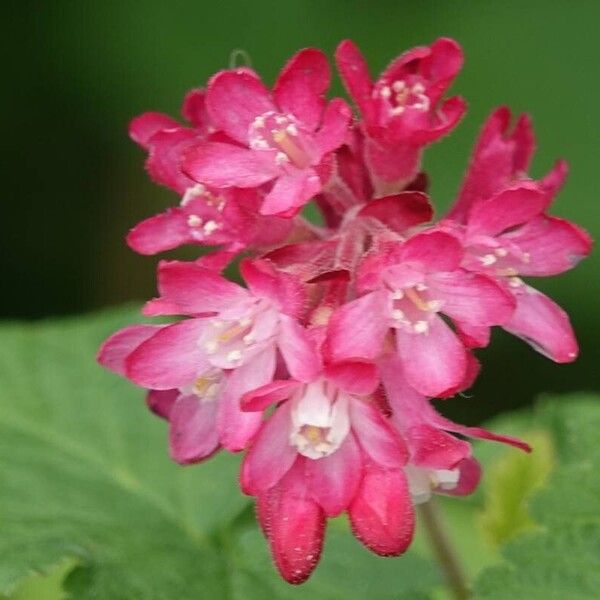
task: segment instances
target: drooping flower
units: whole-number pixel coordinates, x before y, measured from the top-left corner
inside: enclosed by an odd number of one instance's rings
[[[314,196],[319,192],[329,176],[331,168],[327,157],[344,142],[351,115],[349,107],[340,99],[334,99],[326,107],[324,96],[331,80],[326,56],[320,50],[306,49],[296,54],[282,70],[271,94],[255,73],[247,69],[222,71],[212,78],[207,88],[207,107],[213,123],[236,143],[212,142],[199,145],[189,152],[183,169],[198,182],[218,187],[232,187],[251,188],[274,182],[261,207],[262,214],[294,215]]]
[[[347,90],[360,110],[365,138],[365,162],[372,173],[376,189],[382,195],[401,190],[418,172],[422,148],[446,134],[456,125],[464,113],[466,106],[461,97],[454,97],[441,102],[442,97],[462,66],[463,58],[460,46],[453,40],[441,37],[430,46],[414,48],[395,59],[384,71],[376,81],[372,81],[366,61],[354,43],[347,39],[339,45],[336,52],[337,65]]]
[[[309,384],[291,380],[276,382],[245,396],[243,403],[246,409],[263,409],[266,404],[283,400],[258,434],[244,460],[241,473],[242,488],[246,493],[257,497],[259,520],[270,544],[274,560],[282,576],[291,583],[300,583],[308,577],[317,564],[322,547],[326,519],[347,511],[355,536],[374,552],[383,555],[398,555],[406,550],[411,541],[414,527],[414,516],[406,479],[402,468],[406,463],[407,454],[404,442],[385,419],[369,396],[359,396],[327,377],[319,377]]]

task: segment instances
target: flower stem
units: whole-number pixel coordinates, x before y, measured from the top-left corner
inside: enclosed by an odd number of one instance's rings
[[[427,502],[419,506],[419,512],[433,551],[441,567],[448,586],[456,600],[466,600],[471,597],[464,572],[444,524],[440,510],[433,498]]]

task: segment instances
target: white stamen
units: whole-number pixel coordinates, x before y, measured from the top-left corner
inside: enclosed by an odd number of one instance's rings
[[[522,286],[523,285],[523,281],[518,277],[513,276],[509,278],[509,286],[513,288],[517,288]]]
[[[501,248],[496,248],[494,252],[496,256],[501,257],[506,257],[508,253],[508,252],[505,248],[499,247]]]
[[[392,88],[396,93],[404,91],[406,87],[406,83],[405,82],[401,80],[393,81]]]
[[[241,351],[236,349],[231,351],[226,355],[226,361],[233,364],[239,362],[242,358],[242,353]]]
[[[497,260],[496,256],[492,254],[486,254],[486,255],[479,257],[479,259],[483,266],[490,266],[494,264]]]
[[[390,109],[390,113],[394,116],[396,116],[400,115],[405,111],[405,107],[403,106],[397,106]]]
[[[253,344],[255,341],[255,336],[250,333],[243,336],[242,341],[243,339],[244,344],[249,345]]]
[[[207,341],[204,345],[204,349],[208,355],[213,354],[217,351],[218,347],[218,342],[217,342],[213,340],[209,340],[211,341]]]
[[[412,86],[412,92],[417,95],[422,94],[424,93],[425,89],[422,83],[418,82]]]
[[[261,128],[265,126],[265,117],[263,116],[259,116],[254,119],[252,126],[255,129]]]
[[[380,90],[380,95],[382,98],[387,99],[390,97],[392,92],[391,91],[390,87],[386,86],[383,86]]]
[[[213,220],[209,220],[211,221],[207,221],[203,227],[203,232],[204,230],[205,234],[209,235],[216,230],[220,228],[220,225],[216,222]]]
[[[401,290],[394,290],[391,295],[391,298],[394,300],[400,300],[404,298],[404,292]]]
[[[426,333],[429,329],[429,325],[427,321],[417,321],[413,326],[413,328],[414,332],[419,334]]]
[[[250,143],[250,145],[251,149],[258,150],[264,150],[269,149],[269,145],[267,141],[261,138],[256,138],[258,139],[253,139]]]
[[[415,289],[419,292],[426,291],[428,288],[429,287],[425,284],[423,283],[419,283],[415,285]]]
[[[283,152],[279,152],[278,151],[275,157],[275,162],[279,165],[280,165],[291,162],[287,155]]]
[[[283,125],[283,124],[287,123],[287,121],[286,117],[280,116],[276,116],[275,118],[275,122],[279,125]]]
[[[402,310],[398,309],[394,309],[391,313],[393,319],[401,321],[404,320],[405,316],[404,312]]]
[[[202,224],[202,220],[199,216],[195,214],[192,214],[188,216],[187,222],[188,226],[193,227],[197,227],[201,225]]]
[[[432,300],[427,302],[427,306],[428,310],[432,312],[435,312],[439,311],[442,305],[442,302],[438,300]]]
[[[289,124],[286,128],[286,132],[291,135],[294,136],[298,135],[298,131],[296,125],[292,123],[293,124]]]

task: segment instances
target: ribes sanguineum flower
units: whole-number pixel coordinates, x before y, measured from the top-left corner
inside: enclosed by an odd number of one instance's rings
[[[518,335],[558,363],[576,358],[578,345],[565,311],[523,279],[563,273],[591,251],[591,239],[580,227],[547,213],[567,174],[564,160],[538,181],[526,173],[536,144],[529,117],[522,115],[511,130],[509,109],[499,107],[485,123],[456,202],[436,223],[420,158],[428,145],[450,132],[466,110],[462,98],[442,98],[462,66],[462,51],[455,41],[444,38],[401,55],[374,81],[358,48],[348,39],[337,47],[335,62],[359,114],[355,119],[344,99],[325,99],[330,82],[329,61],[319,49],[305,49],[292,56],[269,91],[254,70],[245,67],[219,71],[203,89],[191,90],[182,104],[187,126],[159,112],[145,113],[132,121],[129,135],[148,152],[147,169],[151,179],[179,195],[179,204],[136,225],[126,239],[141,254],[153,254],[189,243],[210,248],[194,262],[162,261],[158,269],[159,296],[144,305],[145,317],[174,317],[171,323],[131,325],[114,334],[103,344],[98,357],[101,364],[147,390],[147,407],[168,422],[170,454],[180,465],[200,462],[219,450],[243,452],[240,481],[243,492],[256,498],[258,518],[280,573],[291,584],[308,579],[319,559],[328,518],[347,513],[355,537],[378,555],[400,555],[410,546],[415,523],[415,506],[436,493],[459,496],[471,493],[480,482],[481,468],[466,437],[498,441],[529,452],[527,442],[449,421],[434,409],[434,398],[448,398],[471,386],[480,372],[475,350],[489,344],[491,327],[498,326]],[[319,224],[311,224],[298,213],[311,201],[323,216]],[[221,271],[238,263],[242,284],[228,280]]]

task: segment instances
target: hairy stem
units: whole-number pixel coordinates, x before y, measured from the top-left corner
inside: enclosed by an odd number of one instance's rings
[[[444,525],[441,513],[433,498],[427,502],[419,506],[419,512],[433,551],[441,567],[448,586],[456,600],[466,600],[471,597],[466,581],[464,571]]]

